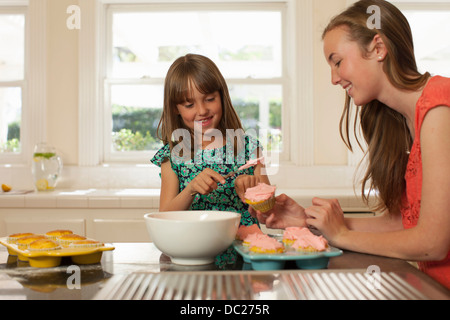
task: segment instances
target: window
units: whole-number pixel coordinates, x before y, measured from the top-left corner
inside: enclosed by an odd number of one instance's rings
[[[398,1],[393,1],[402,11],[408,20],[412,30],[415,48],[416,59],[418,64],[419,70],[423,73],[428,71],[433,75],[440,75],[450,77],[450,43],[442,36],[450,33],[450,3],[447,1],[436,1],[432,2],[424,1]]]
[[[450,42],[443,39],[442,35],[450,34],[450,7],[446,10],[403,10],[404,13],[410,23],[412,30],[414,39],[416,59],[418,64],[419,70],[423,73],[428,71],[433,75],[440,75],[450,77]]]
[[[20,154],[22,150],[21,128],[23,127],[23,101],[25,86],[25,10],[18,8],[9,8],[0,6],[0,49],[0,89],[0,157],[4,158]]]
[[[105,161],[141,160],[147,161],[161,145],[156,133],[163,106],[163,84],[168,69],[175,59],[188,53],[198,53],[209,57],[216,63],[227,81],[234,106],[239,115],[246,130],[256,135],[270,152],[279,152],[283,150],[282,137],[282,114],[287,77],[284,71],[283,23],[284,17],[284,3],[247,4],[219,4],[209,3],[199,6],[185,3],[178,4],[134,6],[126,5],[110,5],[107,10],[106,19],[107,29],[104,94],[104,110],[105,120],[103,134]]]

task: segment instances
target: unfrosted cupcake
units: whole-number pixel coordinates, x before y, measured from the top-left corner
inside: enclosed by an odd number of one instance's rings
[[[35,241],[41,239],[48,239],[46,236],[42,235],[29,235],[31,236],[26,236],[18,239],[16,244],[17,244],[19,250],[27,250],[30,244]]]
[[[32,233],[15,233],[17,234],[12,234],[7,237],[7,243],[12,244],[16,244],[19,239],[24,237],[27,236],[35,235]]]
[[[284,245],[272,237],[265,235],[262,236],[252,240],[249,246],[250,247],[249,251],[256,253],[268,254],[272,254],[283,253],[284,251]]]
[[[104,243],[100,242],[96,240],[88,239],[84,240],[81,240],[72,242],[69,246],[71,248],[95,248],[104,246]]]
[[[46,233],[46,234],[50,239],[55,240],[56,240],[63,235],[69,234],[73,234],[74,233],[70,230],[53,230]]]
[[[74,241],[86,240],[86,237],[80,235],[74,234],[65,234],[67,235],[63,235],[58,238],[59,243],[64,247],[68,247],[71,243],[76,242]]]
[[[252,188],[248,188],[245,193],[244,198],[245,196],[245,202],[251,206],[254,209],[263,213],[264,213],[272,209],[275,203],[275,194],[276,186],[268,185],[264,183],[259,183],[258,185]]]
[[[31,252],[51,251],[61,249],[60,245],[55,241],[50,239],[40,239],[34,241],[29,244],[28,250]]]

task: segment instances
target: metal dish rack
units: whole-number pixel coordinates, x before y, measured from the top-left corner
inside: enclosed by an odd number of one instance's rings
[[[395,273],[382,273],[376,279],[361,270],[339,271],[328,271],[252,272],[241,271],[233,272],[171,272],[157,273],[137,272],[126,275],[117,275],[110,279],[94,298],[100,300],[427,300],[435,298],[439,299],[446,298],[431,290],[431,296],[423,293],[425,283],[412,274],[402,275]],[[413,284],[420,283],[420,291]]]

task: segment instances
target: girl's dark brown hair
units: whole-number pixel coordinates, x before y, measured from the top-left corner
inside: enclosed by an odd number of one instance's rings
[[[220,93],[223,111],[221,120],[217,129],[221,131],[224,137],[226,136],[226,129],[232,129],[237,130],[242,128],[241,122],[232,104],[227,85],[221,73],[215,63],[205,56],[194,54],[189,54],[179,58],[173,63],[168,72],[165,80],[163,113],[158,126],[158,137],[162,140],[164,144],[170,144],[171,151],[176,144],[172,137],[173,132],[178,129],[185,129],[190,131],[185,125],[177,112],[177,105],[191,100],[193,85],[203,94],[208,94],[216,92]]]
[[[363,199],[368,203],[369,195],[365,191],[367,185],[371,191],[376,191],[381,201],[376,205],[375,210],[381,210],[388,209],[390,213],[396,214],[400,212],[402,200],[406,185],[404,177],[409,156],[406,151],[411,149],[412,141],[404,116],[392,109],[377,100],[375,100],[365,105],[357,107],[357,115],[354,120],[353,128],[357,142],[361,148],[356,132],[359,115],[362,133],[367,145],[366,157],[368,157],[368,167],[362,181],[362,191]],[[339,27],[346,27],[350,40],[358,43],[363,56],[367,55],[369,45],[377,34],[381,36],[388,53],[384,61],[384,71],[392,85],[403,90],[415,91],[424,87],[430,77],[430,73],[420,74],[415,59],[412,33],[408,21],[398,8],[385,0],[361,0],[356,3],[334,18],[324,30],[322,38],[330,31]],[[341,137],[349,149],[353,151],[350,140],[351,112],[351,97],[347,94],[343,113],[340,124]],[[381,28],[369,29],[367,22],[371,15],[368,11],[369,7],[375,5],[380,9]]]

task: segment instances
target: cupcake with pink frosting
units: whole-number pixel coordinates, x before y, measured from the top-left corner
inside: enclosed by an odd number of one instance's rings
[[[275,203],[275,194],[276,186],[268,185],[264,183],[259,183],[258,185],[252,188],[248,188],[245,193],[244,198],[245,196],[245,202],[251,206],[254,209],[263,213],[267,212],[272,209]]]
[[[255,241],[259,240],[260,239],[264,239],[268,236],[262,233],[253,233],[251,234],[250,234],[244,239],[242,244],[247,247],[251,247]]]
[[[288,230],[289,228],[284,232],[288,234],[283,236],[283,240],[286,244],[286,242],[294,242],[291,244],[291,248],[302,252],[317,252],[324,251],[328,249],[328,241],[322,236],[317,236],[312,233],[308,228],[297,228],[298,230],[294,229],[292,230]]]
[[[272,254],[283,253],[285,249],[282,243],[271,237],[267,235],[260,235],[262,234],[256,235],[247,241],[250,252],[266,254]]]
[[[308,237],[311,233],[309,229],[308,228],[296,227],[288,227],[284,230],[283,234],[283,238],[282,241],[285,245],[290,246],[298,239],[304,236]]]

